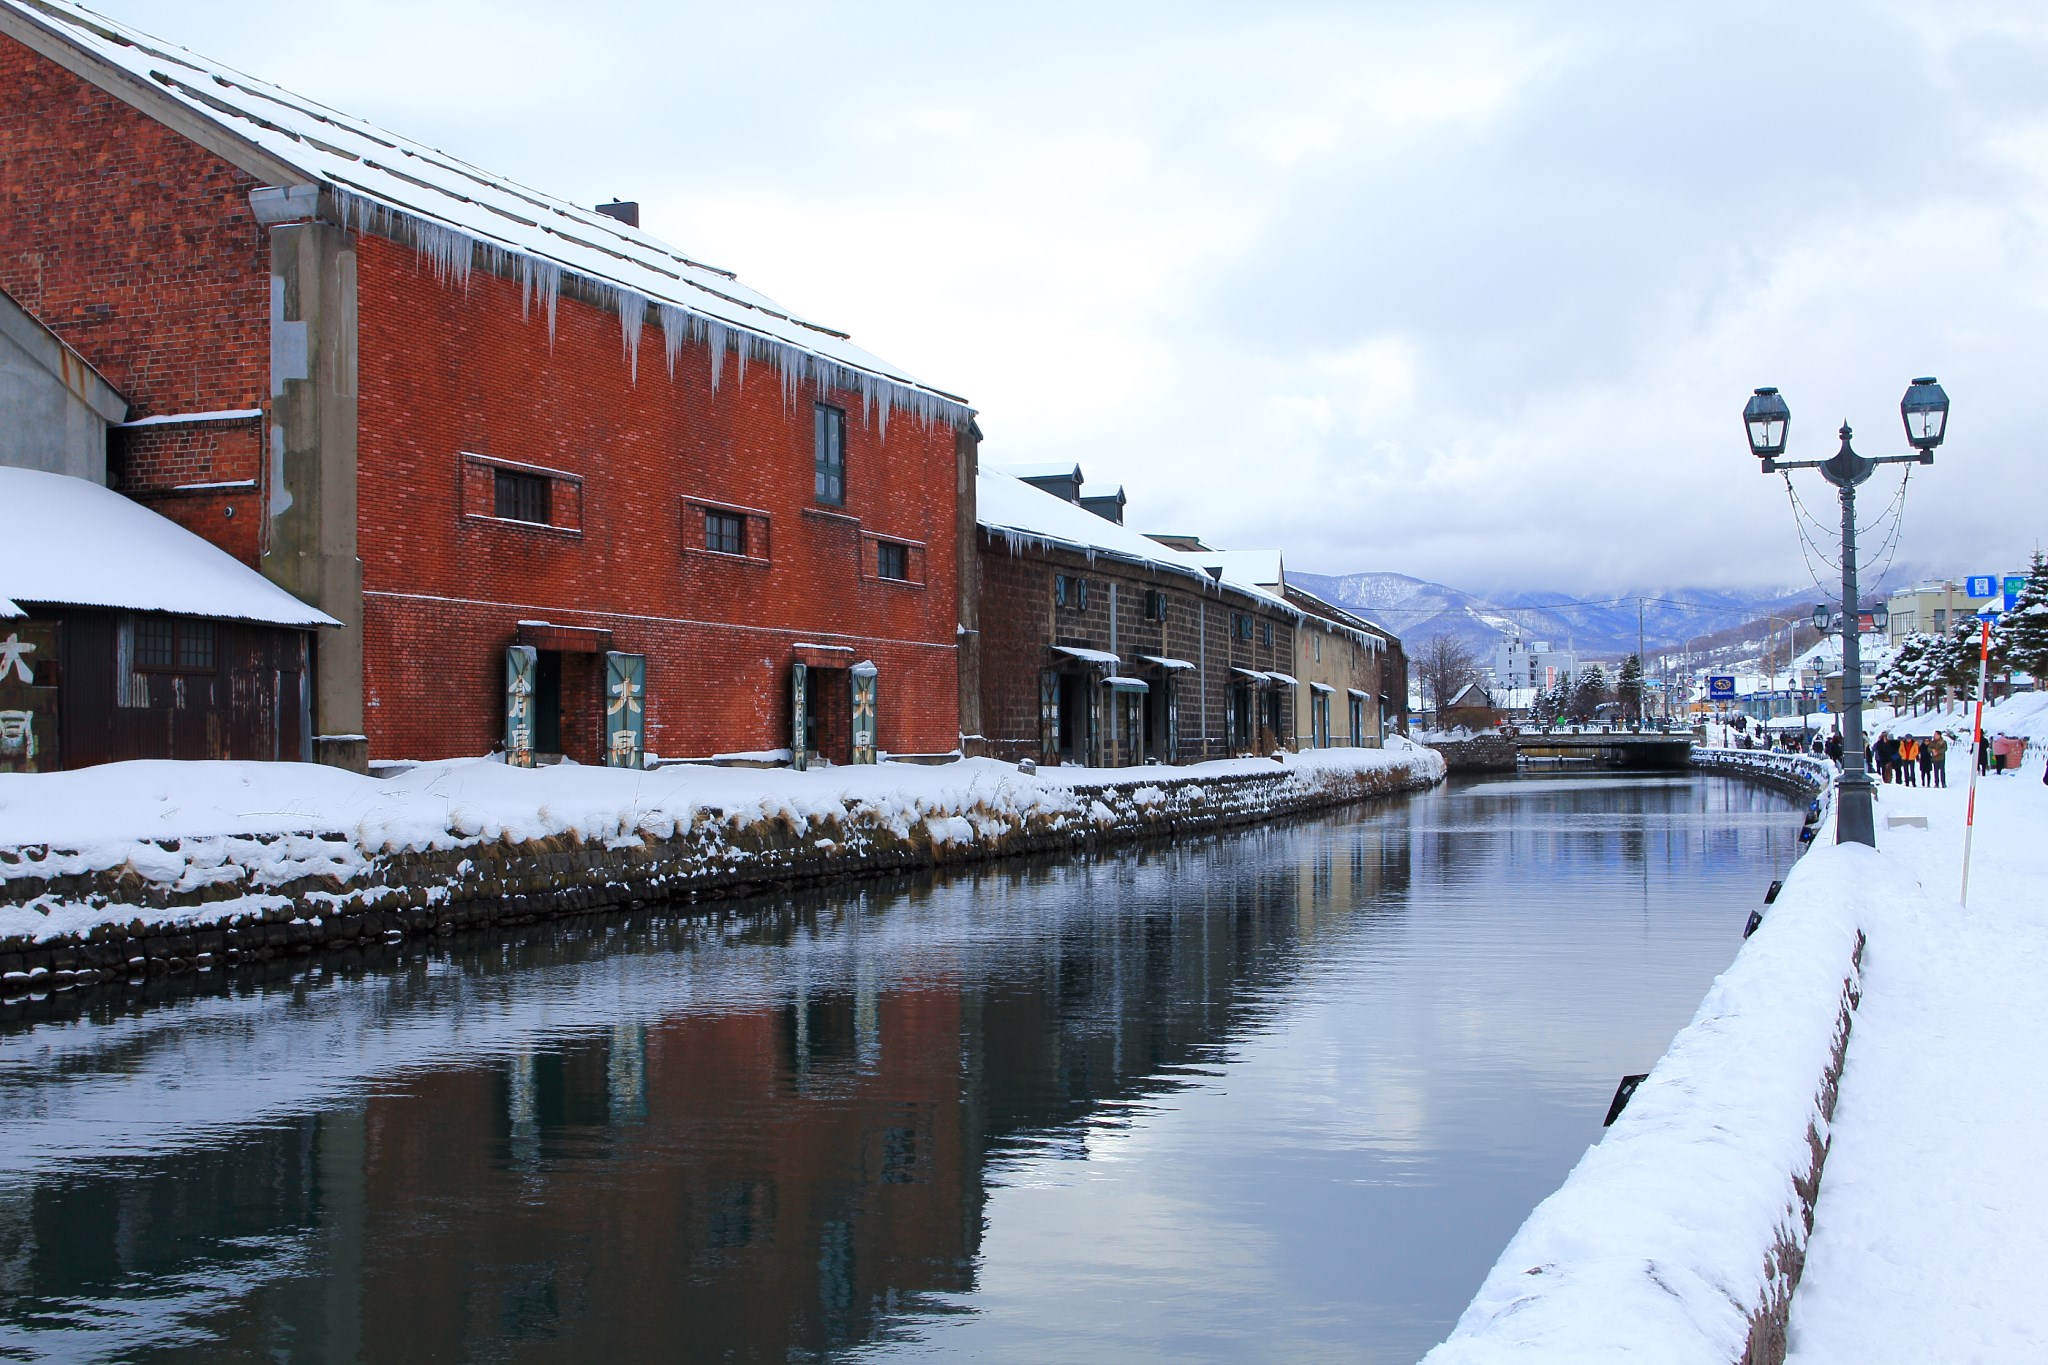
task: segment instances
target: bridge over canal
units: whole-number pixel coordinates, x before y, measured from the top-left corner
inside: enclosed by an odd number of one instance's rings
[[[1697,737],[1692,731],[1665,732],[1583,731],[1528,731],[1512,736],[1519,758],[1527,760],[1581,761],[1609,768],[1681,768],[1687,766]]]

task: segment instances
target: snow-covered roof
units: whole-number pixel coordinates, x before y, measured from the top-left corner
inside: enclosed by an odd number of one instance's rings
[[[1195,663],[1185,660],[1166,656],[1138,655],[1141,661],[1153,664],[1169,671],[1193,671],[1196,667]]]
[[[0,467],[0,508],[6,508],[9,526],[0,539],[0,604],[38,603],[159,611],[295,626],[340,625],[334,618],[306,604],[217,547],[154,512],[102,486],[80,478],[13,467]]]
[[[1051,647],[1057,652],[1080,661],[1097,664],[1114,666],[1122,664],[1120,656],[1112,652],[1077,646],[1055,645]]]
[[[1277,549],[1259,550],[1213,550],[1176,552],[1208,569],[1221,569],[1224,577],[1234,582],[1272,588],[1279,588],[1285,583],[1282,553]]]
[[[983,528],[1016,544],[1031,542],[1055,545],[1092,555],[1101,554],[1214,582],[1196,553],[1173,550],[1142,534],[1046,492],[1010,474],[984,467],[977,475],[977,521]],[[1230,588],[1299,618],[1301,610],[1258,585],[1236,578],[1226,570],[1221,581]]]
[[[466,283],[479,245],[485,263],[515,279],[546,305],[550,327],[563,275],[581,279],[621,315],[623,337],[637,369],[639,333],[651,305],[664,331],[671,368],[685,340],[708,342],[715,385],[728,349],[777,365],[786,389],[805,381],[860,391],[864,407],[878,405],[885,426],[890,406],[909,407],[923,417],[964,423],[972,414],[962,399],[930,386],[853,344],[845,333],[802,317],[736,280],[732,273],[691,258],[636,227],[558,199],[115,22],[67,0],[0,0],[0,26],[31,29],[111,67],[109,87],[147,111],[149,101],[168,101],[185,115],[226,135],[253,172],[285,188],[295,183],[322,187],[345,225],[412,242],[441,278]]]

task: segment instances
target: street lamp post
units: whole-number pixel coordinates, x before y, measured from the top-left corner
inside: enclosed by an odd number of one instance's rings
[[[1862,698],[1854,503],[1855,488],[1869,478],[1878,465],[1896,463],[1932,464],[1934,451],[1944,439],[1950,400],[1933,377],[1914,379],[1900,403],[1901,416],[1913,454],[1872,458],[1857,454],[1851,444],[1852,430],[1845,422],[1839,430],[1840,449],[1826,461],[1782,461],[1789,425],[1789,408],[1775,387],[1757,388],[1743,411],[1749,445],[1765,474],[1815,467],[1839,490],[1842,517],[1843,711],[1840,721],[1843,751],[1836,841],[1875,847],[1873,787],[1866,761],[1862,719]]]

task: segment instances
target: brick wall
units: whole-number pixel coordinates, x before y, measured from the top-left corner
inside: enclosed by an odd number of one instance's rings
[[[518,285],[479,270],[464,287],[439,284],[408,246],[367,237],[356,242],[360,328],[359,527],[366,595],[367,728],[377,757],[429,757],[484,751],[502,735],[503,650],[521,619],[611,629],[614,649],[648,654],[648,749],[682,757],[787,745],[792,646],[807,641],[847,646],[880,668],[879,747],[895,752],[945,752],[958,744],[954,593],[954,431],[895,413],[885,439],[852,394],[823,395],[846,410],[846,504],[822,509],[813,498],[813,407],[819,396],[806,388],[787,401],[773,367],[750,364],[743,384],[730,354],[714,395],[705,347],[687,345],[670,377],[660,330],[650,319],[641,339],[637,380],[624,352],[618,315],[565,295],[551,343],[543,309],[523,317]],[[546,470],[558,490],[552,526],[530,526],[487,515],[491,469]],[[749,523],[745,557],[705,552],[705,507],[745,509]],[[875,577],[873,537],[917,543],[912,584]],[[589,697],[588,728],[597,733],[597,698]]]
[[[131,416],[260,407],[266,396],[268,355],[268,253],[245,196],[256,180],[4,35],[0,37],[0,287],[86,357],[131,403]]]

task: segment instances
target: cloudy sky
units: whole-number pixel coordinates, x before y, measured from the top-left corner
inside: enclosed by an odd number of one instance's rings
[[[2048,287],[2048,12],[2013,5],[1213,4],[831,6],[364,0],[280,23],[272,0],[92,0],[101,11],[568,199],[639,199],[644,226],[979,407],[988,463],[1075,459],[1093,484],[1124,483],[1139,529],[1196,532],[1218,546],[1280,545],[1298,571],[1397,570],[1475,590],[1541,588],[1590,593],[1686,584],[1810,586],[1784,483],[1755,471],[1737,417],[1752,386],[1775,382],[1792,405],[1795,455],[1826,456],[1844,418],[1867,455],[1903,451],[1896,402],[1911,376],[1938,374],[1956,402],[1949,446],[1911,481],[1894,571],[1993,572],[2021,563],[2048,533],[2040,372]],[[1829,490],[1809,473],[1798,490],[1822,521],[1834,520]],[[1865,486],[1873,518],[1897,492],[1895,473]]]

